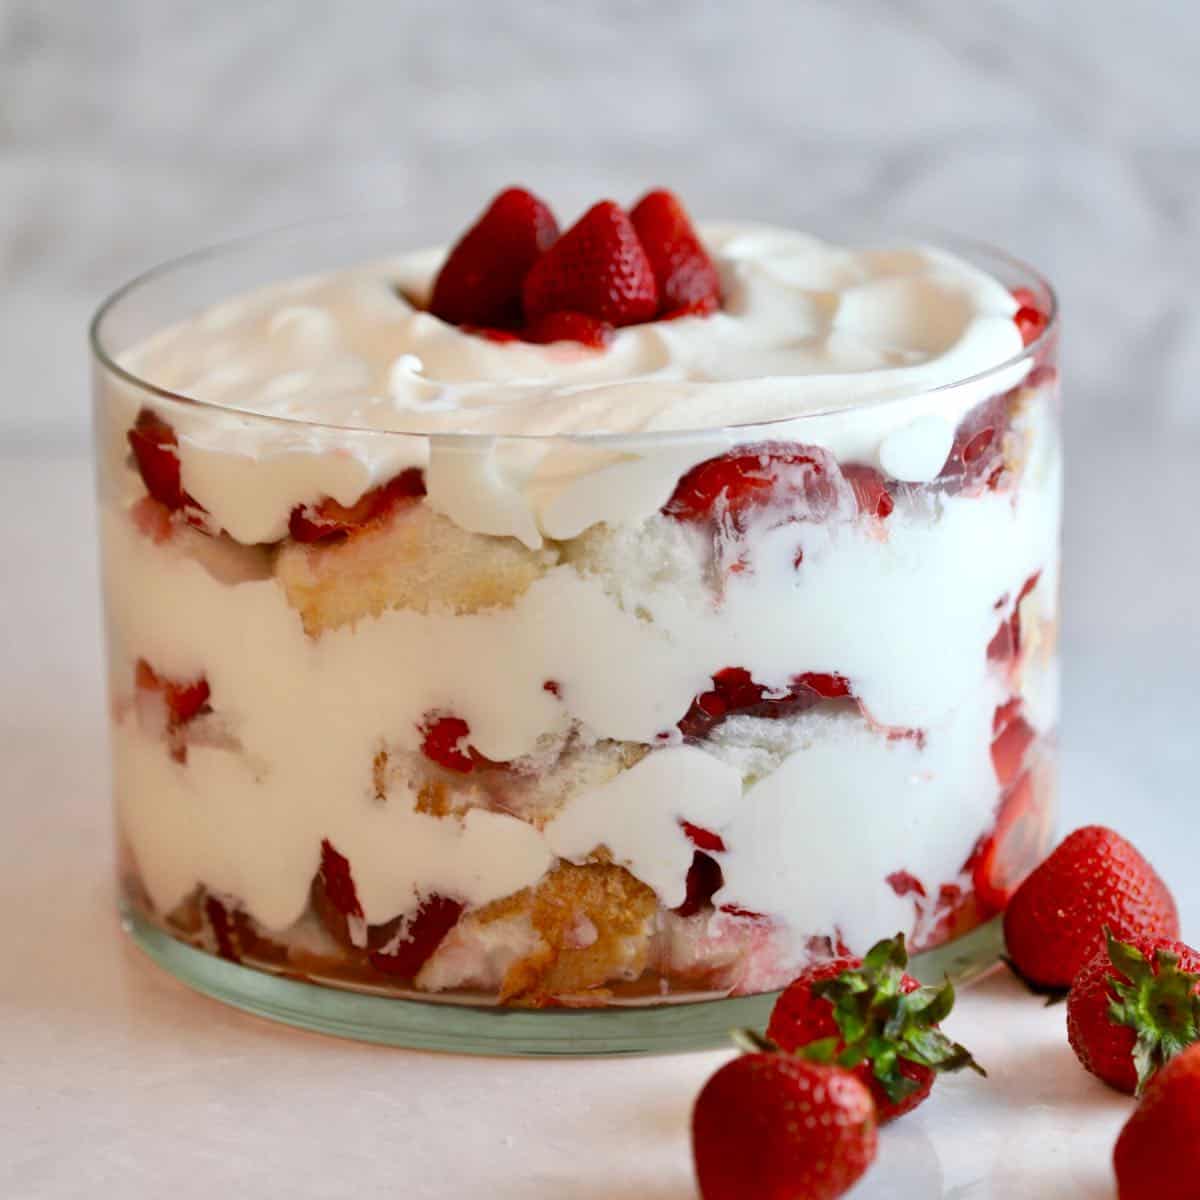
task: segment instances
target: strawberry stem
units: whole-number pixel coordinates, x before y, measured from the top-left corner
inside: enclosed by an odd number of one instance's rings
[[[1134,945],[1118,940],[1107,926],[1104,931],[1110,962],[1122,978],[1112,980],[1109,1016],[1113,1023],[1131,1028],[1136,1036],[1133,1057],[1138,1079],[1137,1094],[1141,1094],[1146,1083],[1159,1069],[1188,1046],[1200,1040],[1200,976],[1180,970],[1178,955],[1163,948],[1156,949],[1152,965]]]
[[[869,1059],[874,1073],[891,1101],[900,1102],[920,1085],[901,1072],[901,1062],[917,1064],[942,1073],[969,1068],[982,1075],[987,1075],[965,1047],[949,1039],[937,1026],[952,1010],[956,993],[948,979],[939,987],[906,988],[905,977],[908,956],[903,933],[879,942],[869,950],[861,965],[814,985],[813,993],[830,1001],[843,1047],[834,1060],[847,1069]],[[818,1043],[800,1051],[807,1057],[828,1055],[828,1048]]]

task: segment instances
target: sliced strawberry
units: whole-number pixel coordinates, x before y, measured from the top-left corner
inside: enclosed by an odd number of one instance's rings
[[[371,949],[368,957],[372,967],[386,975],[413,978],[457,922],[464,908],[460,902],[434,893],[423,898],[417,911],[411,918],[390,922],[371,931]]]
[[[983,402],[967,413],[957,428],[949,456],[937,480],[949,493],[998,488],[1006,473],[1003,450],[1004,435],[1010,422],[1011,394],[1003,394]]]
[[[682,819],[680,824],[688,838],[698,849],[708,851],[723,852],[727,849],[720,835]]]
[[[660,311],[677,317],[685,309],[694,313],[715,311],[720,305],[721,295],[719,275],[680,201],[672,192],[660,189],[647,193],[632,210],[630,218],[648,258],[658,287]]]
[[[888,875],[885,880],[897,896],[902,897],[913,894],[923,898],[926,896],[926,889],[919,879],[906,870],[898,870]]]
[[[143,408],[139,413],[132,428],[127,432],[127,439],[147,492],[172,512],[187,507],[202,512],[206,511],[181,487],[181,470],[177,447],[179,440],[174,429],[151,409]]]
[[[179,681],[161,675],[155,671],[145,659],[139,659],[135,666],[135,684],[140,691],[161,694],[167,711],[167,738],[173,759],[181,763],[187,762],[187,745],[182,730],[193,719],[210,711],[210,686],[204,676],[194,680]]]
[[[468,723],[461,718],[450,716],[441,716],[428,721],[423,727],[424,738],[420,749],[427,758],[448,770],[460,773],[468,773],[474,770],[476,764],[469,750],[461,747],[471,732]]]
[[[548,313],[531,322],[523,335],[526,340],[533,343],[546,344],[561,341],[574,341],[594,349],[602,349],[610,343],[615,332],[612,324],[580,312],[562,310]]]
[[[604,201],[592,207],[539,258],[526,277],[523,290],[524,314],[531,325],[547,314],[567,310],[582,313],[619,327],[653,319],[658,307],[658,293],[653,271],[628,215],[613,201]]]
[[[1042,853],[1043,821],[1037,805],[1031,772],[1024,772],[1006,791],[1001,801],[994,831],[980,842],[970,863],[976,901],[981,914],[986,917],[1003,910],[1022,879],[1037,863]]]
[[[805,710],[824,700],[853,698],[849,681],[840,675],[824,673],[804,673],[793,678],[787,691],[778,695],[768,696],[766,687],[755,683],[745,668],[725,668],[712,677],[713,688],[697,696],[677,726],[685,737],[694,740],[702,739],[718,724],[729,716],[742,715],[770,719],[779,719]]]
[[[204,911],[215,939],[219,956],[235,963],[240,963],[241,959],[235,940],[233,923],[225,906],[216,898],[210,895],[205,898]]]
[[[700,463],[682,476],[662,512],[684,522],[727,521],[741,530],[750,514],[773,503],[790,508],[796,515],[818,520],[836,507],[839,497],[837,464],[824,449],[792,443],[761,443],[740,447],[729,453]]]
[[[1021,335],[1024,346],[1028,346],[1038,339],[1044,331],[1048,322],[1048,317],[1041,309],[1037,298],[1031,290],[1024,288],[1016,288],[1012,293],[1019,306],[1012,319]]]
[[[463,331],[496,343],[502,344],[519,342],[523,340],[520,334],[509,330],[469,324],[461,325]]]
[[[862,464],[842,465],[842,472],[854,491],[860,514],[885,520],[894,511],[894,499],[885,486],[882,474],[873,468]]]
[[[695,850],[686,878],[686,894],[684,902],[672,911],[682,917],[689,917],[710,906],[714,895],[724,884],[723,871],[718,862],[702,850]]]
[[[1022,586],[1013,605],[1010,616],[1003,620],[996,634],[989,644],[987,654],[989,661],[1001,664],[1012,663],[1019,657],[1022,639],[1020,608],[1023,601],[1037,585],[1041,574],[1039,570],[1029,577]],[[1003,597],[996,607],[1003,608],[1007,599]]]
[[[1036,733],[1020,713],[1021,702],[1019,698],[997,708],[994,718],[994,733],[991,749],[991,755],[996,776],[1001,787],[1007,787],[1022,770],[1028,749],[1035,739]]]
[[[521,290],[524,279],[540,255],[553,244],[558,234],[557,222],[547,205],[531,193],[521,188],[510,188],[497,195],[485,212],[452,249],[436,278],[429,310],[447,323],[504,329],[518,327],[521,322]]]
[[[363,912],[354,883],[349,862],[332,844],[328,839],[323,839],[321,845],[321,856],[319,874],[325,895],[337,911],[345,916],[363,918]]]
[[[405,470],[386,484],[368,491],[352,506],[346,507],[328,497],[314,505],[298,506],[292,511],[289,522],[289,531],[293,540],[303,543],[341,540],[368,525],[382,520],[400,501],[422,497],[426,494],[423,470],[414,467]]]
[[[715,297],[708,297],[677,308],[668,309],[660,313],[658,320],[667,321],[696,316],[702,317],[710,315],[720,308],[719,300]]]

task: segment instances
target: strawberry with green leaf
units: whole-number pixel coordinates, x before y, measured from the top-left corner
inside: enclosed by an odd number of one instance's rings
[[[928,1096],[936,1074],[969,1068],[985,1074],[966,1048],[948,1038],[939,1027],[952,1010],[956,994],[949,980],[938,987],[924,987],[905,971],[909,958],[902,933],[873,945],[864,958],[840,957],[808,967],[782,994],[771,1016],[766,1036],[781,1049],[798,1053],[807,1060],[835,1064],[852,1071],[867,1085],[875,1100],[881,1124],[912,1110]]]
[[[1200,953],[1172,939],[1139,937],[1123,942],[1106,929],[1106,946],[1080,970],[1067,1000],[1068,1038],[1078,1058],[1086,1069],[1119,1091],[1140,1094],[1154,1073],[1200,1038]]]

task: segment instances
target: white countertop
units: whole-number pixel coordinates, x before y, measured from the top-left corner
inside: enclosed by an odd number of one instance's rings
[[[694,1096],[722,1053],[632,1060],[501,1060],[403,1052],[301,1033],[235,1012],[189,991],[149,962],[120,932],[114,913],[89,464],[71,453],[0,457],[0,540],[11,566],[0,594],[0,625],[6,641],[2,706],[3,817],[0,846],[0,1195],[10,1200],[116,1197],[151,1200],[209,1200],[211,1196],[402,1197],[406,1200],[611,1200],[693,1200],[686,1121]],[[1151,513],[1185,513],[1187,448],[1138,478],[1144,486],[1109,504],[1103,530],[1093,521],[1112,462],[1094,447],[1076,479],[1074,512],[1089,519],[1069,521],[1068,605],[1078,600],[1078,617],[1068,621],[1064,824],[1109,820],[1137,840],[1171,880],[1192,933],[1200,928],[1200,885],[1195,872],[1195,732],[1196,617],[1177,606],[1194,565],[1166,560],[1138,534]],[[1065,1041],[1063,1007],[1046,1009],[1001,972],[964,993],[950,1026],[992,1073],[943,1079],[928,1104],[883,1133],[879,1162],[853,1196],[893,1200],[1093,1200],[1111,1196],[1109,1149],[1129,1104],[1082,1072]]]

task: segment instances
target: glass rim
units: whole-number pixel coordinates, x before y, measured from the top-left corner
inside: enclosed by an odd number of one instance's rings
[[[1010,357],[967,376],[931,386],[768,418],[675,429],[540,433],[384,428],[266,412],[205,399],[169,389],[122,366],[105,342],[104,323],[118,305],[144,287],[177,271],[247,249],[274,237],[341,226],[354,227],[395,213],[377,210],[327,218],[301,220],[226,239],[162,260],[119,285],[100,302],[88,324],[88,344],[94,361],[125,384],[159,399],[221,416],[337,434],[367,435],[385,438],[432,438],[464,444],[483,444],[505,441],[538,443],[552,441],[599,445],[637,441],[665,441],[794,424],[840,415],[875,411],[911,401],[915,397],[948,394],[1006,374],[1025,360],[1032,361],[1058,332],[1060,309],[1059,294],[1046,276],[1028,262],[982,239],[931,229],[912,243],[940,250],[973,252],[1006,264],[1043,292],[1047,300],[1046,325],[1035,340]],[[625,384],[637,380],[633,377],[606,382]],[[297,276],[281,277],[271,283],[284,283]]]

